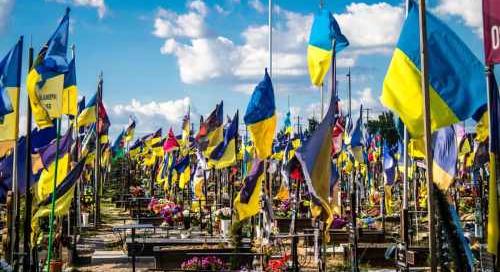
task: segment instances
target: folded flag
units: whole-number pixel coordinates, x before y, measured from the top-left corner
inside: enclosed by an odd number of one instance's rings
[[[452,125],[438,130],[433,135],[432,144],[433,142],[433,180],[437,187],[442,190],[445,191],[451,186],[454,180],[456,172],[456,167],[458,155],[458,150],[456,142],[455,131]]]
[[[260,209],[260,200],[262,184],[265,177],[264,172],[264,161],[257,158],[255,158],[253,162],[251,172],[244,178],[244,184],[234,201],[234,207],[237,212],[238,220],[241,221],[246,219],[259,213]]]
[[[285,135],[292,135],[293,130],[291,122],[291,115],[290,110],[286,113],[284,122],[285,130]]]
[[[230,123],[229,127],[225,131],[224,136],[224,140],[217,146],[213,150],[210,155],[209,160],[209,166],[213,166],[216,169],[220,169],[228,167],[236,164],[236,144],[238,133],[239,119],[238,110]]]
[[[68,66],[68,72],[64,76],[64,81],[62,95],[62,114],[68,114],[66,115],[76,116],[78,113],[78,92],[76,80],[76,72],[75,57],[70,62]]]
[[[161,141],[162,137],[162,130],[161,128],[154,132],[154,133],[149,135],[144,138],[144,142],[146,146],[150,147],[155,144]]]
[[[96,108],[98,100],[98,93],[96,93],[87,103],[85,107],[79,114],[77,119],[77,123],[78,127],[82,127],[87,126],[97,121],[97,115]]]
[[[349,45],[349,43],[345,36],[343,35],[337,22],[331,13],[327,9],[322,9],[317,13],[315,15],[310,34],[308,47],[307,50],[307,61],[311,82],[314,86],[319,86],[323,84],[324,77],[330,68],[332,60],[332,55],[338,53],[339,52]],[[335,53],[333,51],[333,47],[335,44]]]
[[[272,153],[273,140],[275,135],[276,125],[276,116],[275,112],[276,110],[273,86],[269,75],[266,68],[264,78],[255,88],[247,107],[244,119],[245,124],[246,124],[256,150],[257,157],[262,160],[268,158]]]
[[[477,58],[449,27],[432,14],[426,12],[428,37],[427,35],[429,67],[430,102],[431,126],[433,131],[472,117],[487,101],[485,90],[486,86],[484,72],[484,67]],[[399,40],[384,80],[382,94],[380,99],[382,104],[398,114],[406,126],[412,137],[423,136],[423,98],[421,84],[421,66],[419,36],[419,14],[417,4],[412,0],[409,3],[409,12],[401,32]]]
[[[34,119],[38,127],[43,128],[52,126],[51,119],[61,116],[62,112],[62,92],[64,85],[64,76],[68,71],[68,63],[66,58],[68,41],[69,27],[69,8],[68,8],[58,27],[49,40],[39,53],[27,77],[27,88]]]

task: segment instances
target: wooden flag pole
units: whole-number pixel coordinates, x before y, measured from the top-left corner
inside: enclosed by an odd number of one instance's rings
[[[427,38],[426,15],[426,0],[420,0],[419,11],[420,50],[421,64],[421,82],[423,94],[424,127],[425,144],[426,152],[426,170],[427,174],[426,177],[428,202],[429,248],[431,272],[436,272],[438,264],[437,265],[435,230],[434,186],[433,181],[433,172],[432,165],[433,157],[431,143],[431,127],[430,98],[429,87],[428,68]]]
[[[59,150],[60,138],[61,122],[60,118],[56,118],[56,140],[55,163],[54,177],[51,196],[51,209],[49,221],[49,235],[48,248],[47,265],[50,271],[50,263],[52,258],[54,229],[54,224],[56,195],[56,191],[58,174]]]

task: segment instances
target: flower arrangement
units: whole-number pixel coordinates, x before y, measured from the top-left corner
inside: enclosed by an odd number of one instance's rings
[[[147,208],[154,213],[163,217],[164,221],[170,225],[173,225],[174,222],[183,222],[183,211],[182,207],[178,205],[173,202],[166,199],[162,199],[152,198]]]
[[[130,186],[129,189],[130,194],[134,197],[139,197],[144,196],[145,193],[144,188],[143,188],[140,186]]]
[[[188,260],[184,261],[181,265],[181,269],[185,270],[194,271],[204,270],[205,271],[218,271],[222,270],[226,268],[223,260],[214,256],[208,256],[206,257],[194,257]]]
[[[215,211],[215,216],[220,220],[230,220],[231,218],[231,209],[229,207],[225,207],[220,209],[219,209]]]
[[[265,271],[270,272],[279,272],[286,271],[287,265],[288,259],[289,261],[290,256],[289,254],[285,254],[284,256],[278,259],[269,260]]]
[[[291,208],[291,204],[289,200],[283,200],[285,201],[281,201],[277,208],[276,215],[281,218],[291,218],[292,213]]]

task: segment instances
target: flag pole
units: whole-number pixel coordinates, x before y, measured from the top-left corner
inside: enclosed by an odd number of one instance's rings
[[[95,204],[93,220],[94,222],[94,227],[97,227],[98,223],[100,219],[100,195],[99,197],[100,189],[100,180],[101,176],[100,165],[101,148],[100,143],[99,107],[102,99],[102,86],[103,74],[101,70],[98,81],[98,88],[97,99],[95,108],[96,114],[96,151],[95,166],[94,189],[94,206]]]
[[[60,139],[61,121],[59,117],[56,120],[56,140],[55,163],[54,177],[51,196],[51,209],[49,221],[49,233],[48,248],[47,265],[50,271],[50,263],[52,258],[54,229],[54,225],[56,194],[57,181],[58,175],[59,149]]]
[[[430,101],[429,85],[428,70],[429,68],[427,48],[426,5],[426,0],[419,0],[420,3],[419,8],[420,55],[421,61],[421,82],[423,94],[424,127],[424,131],[426,154],[426,172],[427,170],[426,180],[428,192],[427,191],[428,203],[429,244],[430,266],[431,272],[436,272],[438,264],[437,265],[435,230],[434,186],[433,181],[433,172],[432,165],[433,157],[431,143],[431,124]]]
[[[409,134],[405,124],[404,126],[403,153],[403,166],[404,164],[403,173],[403,188],[402,211],[400,217],[400,238],[404,254],[403,258],[404,262],[402,263],[404,271],[408,271],[409,267],[408,266],[407,256],[408,244],[408,227],[407,225],[409,221],[408,212],[408,170],[409,164],[408,160],[409,158],[408,154]],[[409,0],[404,0],[405,4],[405,18],[409,17],[408,16],[409,6]]]
[[[26,156],[25,165],[26,186],[25,191],[25,211],[24,230],[23,247],[24,251],[23,264],[23,271],[30,271],[31,265],[31,240],[30,242],[31,230],[32,204],[31,182],[31,176],[32,170],[31,163],[31,156]],[[32,112],[30,104],[30,99],[27,95],[26,132],[26,146],[27,154],[30,154],[32,148],[31,141],[32,119]],[[28,62],[28,72],[30,71],[33,64],[34,50],[31,44],[28,52],[29,56]]]
[[[17,259],[17,255],[19,248],[19,235],[16,227],[19,226],[19,215],[18,211],[19,207],[19,189],[18,170],[17,163],[19,156],[19,150],[17,146],[19,135],[19,121],[20,99],[20,87],[16,89],[15,98],[15,119],[14,140],[13,155],[12,188],[13,195],[12,204],[11,230],[10,239],[11,244],[10,257],[10,264],[17,267],[18,265]],[[19,62],[18,69],[18,82],[22,81],[21,80],[21,76],[23,41],[23,36],[20,36],[19,41],[18,41],[21,45],[19,57],[18,62]]]

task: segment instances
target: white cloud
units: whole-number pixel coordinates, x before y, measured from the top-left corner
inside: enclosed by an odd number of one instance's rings
[[[396,43],[399,36],[400,30],[403,20],[403,8],[398,6],[393,6],[384,2],[371,5],[364,3],[353,3],[346,7],[346,13],[338,14],[334,15],[338,22],[344,35],[348,38],[352,47],[372,48],[390,46]]]
[[[14,0],[0,0],[0,32],[4,30],[7,26],[14,3]]]
[[[201,38],[206,34],[206,30],[204,22],[205,17],[208,12],[208,10],[204,3],[200,1],[195,1],[188,4],[189,11],[185,14],[180,14],[161,8],[158,11],[155,19],[154,26],[155,29],[153,33],[156,37],[169,39],[170,38],[180,37],[193,38]]]
[[[167,128],[170,126],[179,126],[183,116],[186,113],[191,102],[189,96],[182,99],[163,101],[158,102],[154,101],[150,102],[142,102],[136,99],[132,99],[129,104],[117,104],[112,107],[111,116],[114,122],[123,126],[125,126],[128,122],[128,117],[131,116],[137,121],[137,128],[139,133],[145,133],[150,132],[161,127]]]
[[[224,15],[228,15],[230,12],[226,10],[221,6],[217,4],[214,7],[215,11],[220,14]]]
[[[260,13],[264,13],[265,11],[265,7],[260,0],[250,0],[248,3],[250,6],[258,12]]]
[[[160,8],[157,14],[154,27],[153,35],[166,40],[159,51],[163,54],[176,56],[181,79],[186,84],[197,84],[216,79],[223,79],[227,82],[236,82],[232,89],[240,92],[247,93],[251,92],[253,83],[262,77],[264,68],[268,66],[269,57],[268,48],[269,29],[267,25],[250,25],[241,32],[241,42],[237,43],[225,37],[218,36],[212,31],[207,30],[206,18],[210,16],[210,10],[201,2],[195,1],[188,5],[188,11],[183,14],[178,14],[172,11]],[[358,56],[365,54],[386,54],[390,52],[392,45],[396,42],[400,29],[403,11],[401,7],[393,6],[386,3],[372,4],[352,4],[347,7],[347,11],[342,14],[335,15],[352,45],[337,58],[337,66],[342,68],[355,66]],[[313,18],[312,14],[303,14],[286,10],[276,5],[274,11],[278,16],[273,28],[273,41],[280,41],[273,44],[273,75],[288,79],[295,78],[302,78],[307,75],[306,49]]]
[[[435,9],[437,13],[441,15],[445,15],[458,16],[463,20],[464,24],[474,29],[478,34],[482,34],[482,8],[481,1],[477,0],[440,0],[437,6]]]
[[[72,4],[76,6],[90,7],[93,8],[97,9],[98,15],[98,16],[101,20],[105,15],[107,12],[107,8],[105,2],[105,0],[45,0],[48,1],[52,1],[63,4],[67,5],[68,4]]]
[[[379,100],[374,96],[372,88],[367,87],[362,90],[355,92],[352,97],[353,97],[352,102],[352,112],[353,116],[358,116],[361,105],[363,105],[364,110],[365,109],[369,108],[371,112],[380,112],[384,109]],[[346,100],[344,100],[344,105],[341,106],[343,111],[347,112],[348,108],[347,103],[349,102]]]

